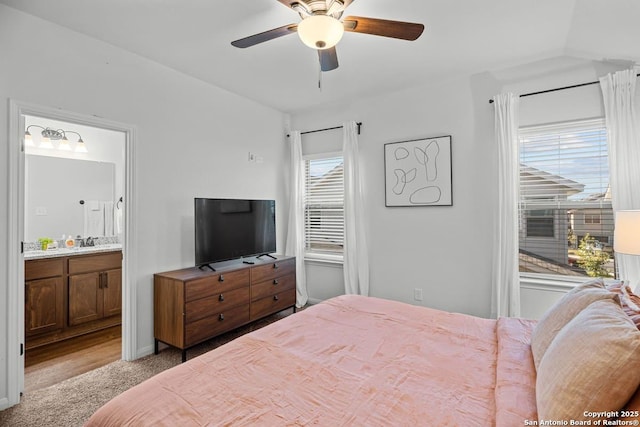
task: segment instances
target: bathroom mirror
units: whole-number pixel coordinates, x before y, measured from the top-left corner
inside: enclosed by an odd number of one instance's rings
[[[32,242],[43,236],[58,240],[64,235],[90,237],[112,236],[116,234],[113,229],[113,216],[120,196],[115,194],[115,163],[54,157],[26,154],[25,159],[25,241]],[[108,221],[106,228],[99,223],[100,219]]]

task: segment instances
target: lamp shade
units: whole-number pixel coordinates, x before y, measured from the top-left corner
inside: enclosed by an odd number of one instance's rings
[[[308,46],[312,48],[321,50],[333,47],[339,42],[343,35],[344,31],[343,24],[338,20],[330,16],[322,15],[313,15],[302,20],[297,27],[297,32],[301,40]]]
[[[77,143],[76,146],[75,151],[79,153],[87,153],[88,151],[86,145],[82,139],[83,138],[80,138]]]
[[[71,151],[71,149],[70,144],[68,140],[65,135],[60,141],[58,147],[58,149],[65,151]]]
[[[51,142],[51,140],[48,136],[44,136],[39,147],[41,148],[48,149],[52,149],[54,148]]]
[[[33,141],[32,135],[27,130],[25,133],[24,142],[25,140],[25,145],[30,147],[34,147],[35,145]]]
[[[640,255],[640,210],[628,210],[624,211],[617,211],[615,217],[614,244],[614,251],[623,254]]]

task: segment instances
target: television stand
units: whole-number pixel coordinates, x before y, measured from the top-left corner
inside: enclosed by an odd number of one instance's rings
[[[295,313],[296,295],[296,258],[287,256],[278,256],[275,260],[256,260],[254,265],[248,265],[237,262],[231,264],[216,266],[217,272],[210,272],[203,263],[204,271],[194,267],[154,274],[153,301],[154,353],[159,353],[158,343],[164,343],[182,350],[182,361],[186,361],[186,350],[200,343],[283,310],[292,308]]]
[[[270,257],[271,258],[275,260],[276,258],[277,260],[277,258],[273,256],[268,253],[264,253],[255,257],[258,259],[259,259],[264,256]]]
[[[199,266],[198,265],[198,269],[201,269],[199,270],[204,271],[205,269],[205,267],[210,269],[211,271],[215,272],[216,270],[209,264],[204,264]]]

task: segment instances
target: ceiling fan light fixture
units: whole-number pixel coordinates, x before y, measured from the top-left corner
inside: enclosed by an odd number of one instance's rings
[[[320,50],[332,48],[340,41],[344,33],[344,26],[340,21],[330,16],[322,15],[313,15],[302,20],[298,25],[297,32],[302,42],[311,48]]]

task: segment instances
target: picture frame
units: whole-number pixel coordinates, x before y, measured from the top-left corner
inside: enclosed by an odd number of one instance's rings
[[[416,139],[389,143],[384,144],[385,186],[385,206],[389,207],[404,206],[453,206],[452,183],[452,174],[451,135],[437,137]]]

